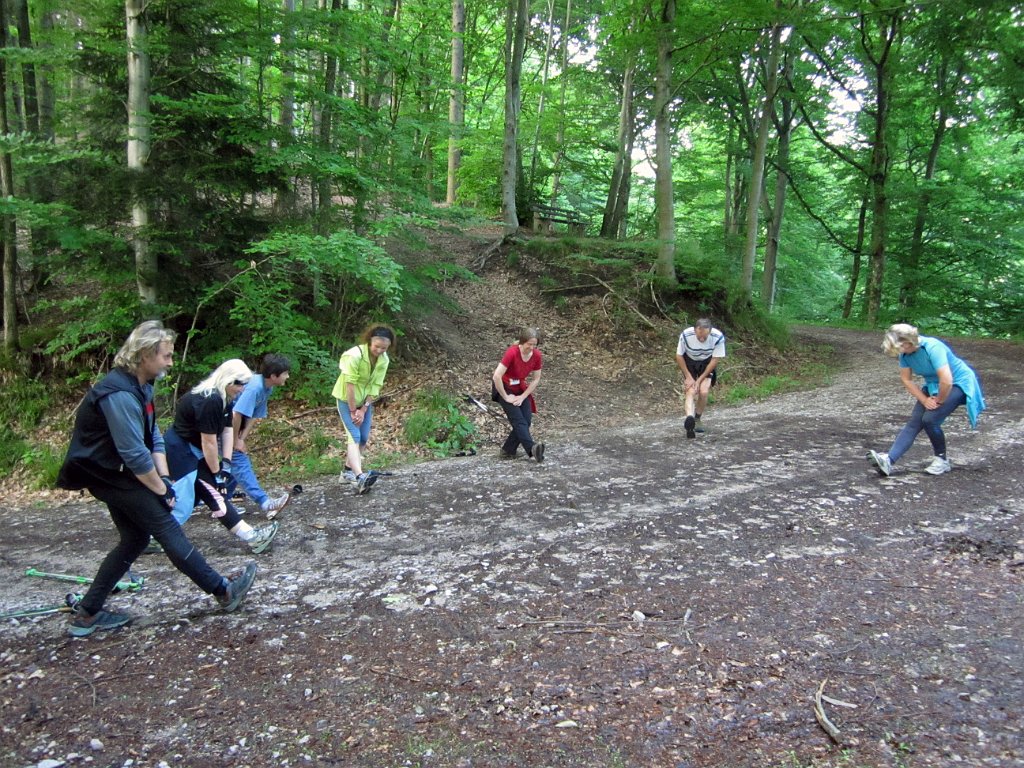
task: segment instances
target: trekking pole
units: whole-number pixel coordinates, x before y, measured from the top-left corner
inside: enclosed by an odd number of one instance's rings
[[[464,398],[466,402],[470,403],[478,408],[482,411],[490,415],[496,419],[504,423],[505,419],[491,411],[485,404],[471,395],[467,394]]]
[[[78,593],[68,593],[63,603],[54,605],[44,606],[33,608],[21,609],[0,614],[0,620],[4,620],[20,618],[25,618],[56,613],[68,613],[73,612],[83,596]]]
[[[51,573],[40,571],[33,567],[29,567],[25,572],[25,576],[36,577],[87,585],[92,583],[93,579],[87,577],[67,574]],[[139,591],[145,583],[145,576],[136,576],[129,572],[127,580],[117,582],[114,589],[115,592],[124,591]]]

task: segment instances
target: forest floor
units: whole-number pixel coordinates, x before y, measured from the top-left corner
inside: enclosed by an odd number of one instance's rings
[[[476,412],[489,446],[476,455],[395,467],[364,497],[330,477],[310,480],[279,517],[282,527],[241,610],[224,615],[162,556],[144,556],[134,570],[147,579],[142,591],[112,596],[108,606],[139,616],[127,629],[82,640],[68,638],[63,614],[0,623],[0,766],[42,766],[602,766],[1012,766],[1024,761],[1024,539],[1024,391],[1024,346],[957,338],[953,347],[980,371],[990,407],[974,432],[959,411],[947,423],[953,472],[935,478],[922,472],[930,453],[923,435],[892,478],[880,478],[863,459],[868,448],[885,449],[911,410],[893,361],[879,353],[879,334],[819,328],[795,328],[798,349],[815,347],[832,372],[827,386],[737,405],[714,404],[706,414],[707,433],[685,439],[671,339],[605,332],[600,303],[557,312],[519,275],[494,262],[479,283],[448,286],[462,310],[425,320],[412,342],[432,351],[434,364],[394,373],[395,392],[432,384],[485,399],[488,375],[521,321],[543,328],[545,364],[535,431],[548,445],[545,463],[497,460],[502,421]],[[59,601],[72,585],[24,577],[26,568],[91,575],[114,539],[104,508],[72,494],[50,494],[7,503],[0,561],[0,611]],[[196,515],[187,532],[216,568],[226,572],[242,567],[250,555],[205,515]],[[482,234],[437,245],[464,259],[487,246]],[[381,439],[396,432],[397,404],[378,413]],[[816,719],[815,694],[836,730],[832,739]]]

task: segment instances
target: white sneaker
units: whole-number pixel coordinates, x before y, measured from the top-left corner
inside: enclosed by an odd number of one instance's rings
[[[949,461],[939,456],[935,456],[925,471],[926,472],[932,475],[939,475],[951,471],[951,465]]]
[[[279,529],[279,523],[275,521],[258,527],[253,530],[253,536],[246,543],[254,554],[259,554],[265,551],[270,545]]]
[[[891,461],[887,453],[881,453],[871,450],[868,454],[868,460],[875,465],[876,470],[883,476],[890,476],[892,468]]]
[[[272,519],[290,502],[290,494],[286,493],[281,496],[274,498],[270,498],[261,505],[263,511],[266,515],[268,519]]]
[[[340,478],[339,478],[341,482],[345,482],[353,485],[357,483],[357,478],[356,474],[353,470],[345,468],[341,473]]]

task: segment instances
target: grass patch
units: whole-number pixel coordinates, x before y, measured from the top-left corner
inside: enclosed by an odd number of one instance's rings
[[[783,355],[774,352],[766,357],[748,353],[739,361],[731,363],[727,360],[719,374],[716,385],[711,392],[712,402],[717,401],[733,404],[751,400],[758,401],[777,395],[827,386],[833,379],[833,368],[821,360],[830,358],[829,349],[815,349],[801,350],[790,348]],[[782,368],[786,373],[775,373]]]

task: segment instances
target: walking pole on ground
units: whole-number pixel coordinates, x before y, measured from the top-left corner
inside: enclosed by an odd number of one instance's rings
[[[25,572],[26,576],[43,578],[86,585],[92,583],[93,579],[88,577],[68,574],[52,573],[40,571],[33,567],[29,567]],[[114,588],[114,592],[125,591],[137,592],[142,588],[145,582],[145,576],[136,576],[129,571],[126,580],[118,581]]]
[[[32,608],[20,609],[0,614],[0,620],[4,620],[20,618],[25,618],[56,613],[68,613],[73,612],[84,595],[77,593],[68,593],[65,598],[63,603]]]

